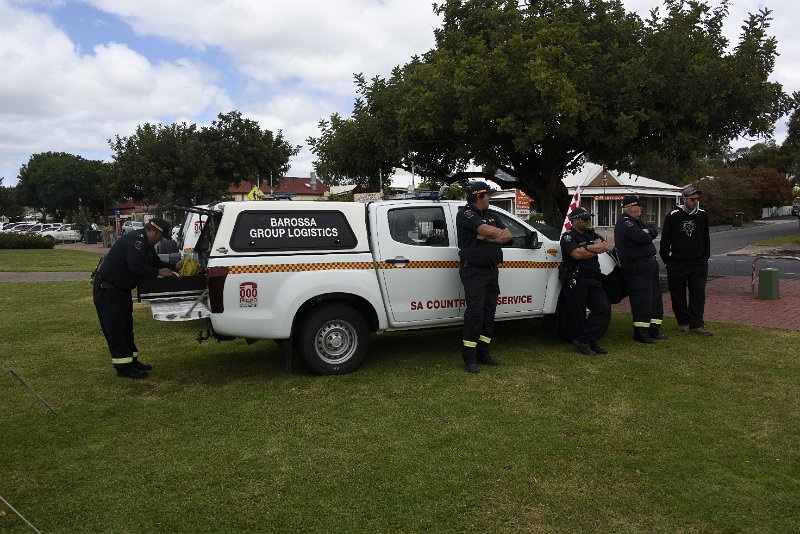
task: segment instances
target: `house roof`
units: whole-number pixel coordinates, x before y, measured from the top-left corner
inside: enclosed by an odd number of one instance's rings
[[[311,178],[291,177],[282,177],[278,183],[272,188],[273,194],[280,194],[313,195],[322,197],[329,189],[318,177],[316,180],[316,189],[312,189],[311,184]],[[247,194],[253,189],[253,183],[249,181],[242,181],[238,187],[233,187],[229,188],[229,193],[234,194]],[[269,182],[262,182],[260,188],[265,194],[269,194],[270,189]]]
[[[612,194],[631,194],[629,193],[660,195],[676,195],[683,191],[680,187],[626,172],[621,172],[606,170],[600,165],[588,162],[565,176],[562,181],[572,194],[579,185],[583,194],[597,193]]]

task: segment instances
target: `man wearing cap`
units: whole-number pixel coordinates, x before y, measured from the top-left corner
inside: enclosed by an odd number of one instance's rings
[[[703,336],[710,336],[714,333],[705,328],[704,317],[705,290],[708,273],[708,260],[710,256],[710,241],[708,216],[705,211],[699,208],[699,199],[702,193],[692,185],[682,191],[683,204],[674,209],[666,216],[663,227],[659,253],[666,267],[672,306],[680,331]]]
[[[160,276],[175,276],[182,266],[183,260],[173,264],[161,262],[153,247],[161,238],[170,236],[169,224],[161,218],[153,218],[140,230],[129,232],[117,240],[103,260],[96,272],[94,279],[93,298],[101,327],[112,357],[112,363],[118,376],[137,379],[148,377],[147,371],[153,367],[138,360],[138,350],[134,341],[131,291],[136,285],[138,279],[154,279]]]
[[[502,362],[488,355],[492,336],[497,300],[500,292],[498,278],[498,265],[502,262],[503,254],[500,245],[509,241],[513,237],[502,221],[488,209],[490,196],[494,191],[484,182],[471,182],[467,190],[467,204],[459,209],[456,219],[458,244],[460,260],[459,273],[465,292],[466,308],[464,318],[462,342],[462,356],[467,372],[478,373],[480,369],[478,364],[497,366]]]
[[[640,219],[642,212],[642,201],[637,195],[628,195],[623,198],[623,214],[617,221],[615,227],[615,247],[618,253],[622,272],[628,287],[634,330],[634,340],[643,343],[655,343],[654,339],[668,339],[659,331],[663,320],[663,308],[659,277],[659,268],[656,258],[656,251],[653,241],[658,235],[656,228],[645,224]]]
[[[608,328],[611,316],[610,304],[600,279],[601,273],[598,254],[605,252],[610,248],[604,239],[590,228],[591,214],[586,209],[578,207],[570,215],[572,228],[561,236],[562,262],[560,272],[566,273],[562,277],[563,304],[570,321],[570,328],[575,334],[571,341],[578,351],[586,355],[607,354],[607,350],[597,344]],[[587,307],[590,312],[587,318],[586,313]]]

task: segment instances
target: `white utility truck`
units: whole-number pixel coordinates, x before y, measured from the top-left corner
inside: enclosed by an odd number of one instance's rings
[[[155,319],[166,321],[207,320],[207,335],[222,339],[271,339],[299,352],[307,366],[317,374],[339,374],[355,371],[367,355],[371,332],[419,329],[461,324],[465,308],[464,291],[460,281],[456,228],[456,214],[463,202],[426,200],[392,200],[367,203],[246,201],[219,203],[192,220],[187,233],[201,230],[191,251],[203,267],[199,276],[142,281],[138,298],[149,301]],[[504,260],[499,267],[500,294],[496,321],[532,318],[555,313],[560,289],[558,271],[561,255],[559,244],[540,235],[536,230],[504,210],[489,207],[511,232],[512,240],[503,246]]]

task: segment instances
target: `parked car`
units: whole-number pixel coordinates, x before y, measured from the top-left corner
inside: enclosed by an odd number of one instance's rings
[[[800,197],[796,197],[792,205],[791,214],[794,216],[800,216]]]
[[[144,226],[144,222],[134,221],[125,221],[122,226],[122,231],[123,235],[131,231],[141,230]]]
[[[76,242],[81,240],[81,233],[70,224],[65,224],[56,229],[44,230],[40,235],[46,238],[52,239],[56,241],[71,242]]]
[[[35,226],[35,223],[27,223],[16,226],[12,229],[10,233],[21,234],[25,234],[31,227]]]
[[[0,232],[5,233],[11,233],[13,229],[22,224],[24,223],[15,222],[13,223],[5,223],[0,231]]]
[[[52,229],[52,227],[55,225],[51,223],[37,223],[28,228],[25,233],[32,235],[37,235],[44,231]]]

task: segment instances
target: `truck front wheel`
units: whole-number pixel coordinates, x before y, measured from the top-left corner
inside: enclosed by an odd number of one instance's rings
[[[341,304],[324,304],[315,309],[305,318],[300,334],[300,342],[301,354],[305,363],[312,372],[322,375],[345,374],[356,370],[365,359],[370,339],[368,325],[363,316],[351,307]]]

